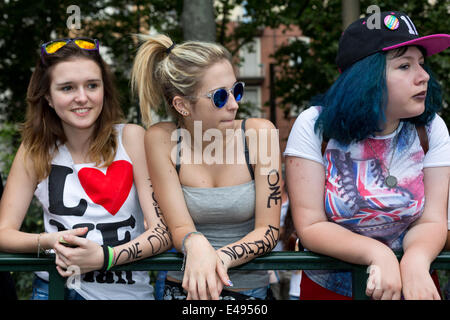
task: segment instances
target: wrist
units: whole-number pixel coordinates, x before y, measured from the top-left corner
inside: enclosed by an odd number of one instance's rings
[[[380,263],[378,262],[383,262],[391,260],[391,261],[395,260],[398,264],[398,259],[392,249],[384,245],[383,245],[379,247],[378,247],[374,250],[370,252],[369,266],[370,265],[376,265]]]
[[[103,268],[104,264],[104,255],[103,248],[101,245],[97,244],[97,251],[95,262],[95,270],[100,270]]]
[[[52,249],[54,244],[52,242],[52,237],[50,233],[43,232],[38,235],[38,244],[40,248],[41,251]]]
[[[192,232],[188,232],[183,238],[182,243],[182,249],[181,251],[185,256],[191,246],[190,245],[192,242],[193,237],[194,239],[200,236],[203,236],[203,234],[197,231],[190,231]]]
[[[430,268],[431,262],[425,255],[418,252],[415,253],[406,251],[403,256],[400,262],[400,268],[403,269],[411,267],[417,270],[425,270],[427,273]]]
[[[219,258],[226,269],[228,270],[231,264],[231,258],[227,255],[220,249],[219,248],[216,252]]]
[[[111,247],[106,245],[102,245],[101,247],[103,252],[103,264],[101,269],[100,270],[101,272],[105,272],[110,270],[112,268],[114,260],[114,249]]]

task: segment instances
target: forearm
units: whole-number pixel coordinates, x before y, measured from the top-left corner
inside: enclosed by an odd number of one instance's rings
[[[0,251],[4,252],[13,253],[37,253],[38,247],[38,242],[39,234],[35,234],[27,233],[12,229],[0,229]],[[44,241],[43,236],[40,236],[39,243],[41,249],[49,249],[48,245],[46,241]]]
[[[159,254],[171,248],[172,244],[171,235],[166,225],[165,226],[162,222],[153,227],[152,227],[133,240],[125,244],[114,247],[114,253],[115,257],[114,261],[114,265],[120,265],[128,263]]]
[[[446,242],[444,249],[446,251],[450,251],[450,229],[447,233],[447,237]]]
[[[380,241],[355,233],[335,223],[327,221],[315,223],[307,227],[303,228],[299,231],[299,237],[304,247],[311,251],[333,257],[340,260],[350,263],[364,265],[372,265],[375,259],[384,256],[394,257],[395,256],[392,250]]]
[[[412,227],[405,236],[403,242],[404,256],[403,254],[402,262],[412,258],[417,262],[419,262],[424,266],[428,268],[431,263],[443,249],[447,238],[447,229],[445,224],[434,222],[423,222]]]
[[[227,266],[229,268],[240,265],[269,252],[276,246],[279,236],[279,228],[268,224],[266,227],[261,227],[256,229],[240,240],[236,242],[227,245],[217,250],[217,252],[223,261]]]

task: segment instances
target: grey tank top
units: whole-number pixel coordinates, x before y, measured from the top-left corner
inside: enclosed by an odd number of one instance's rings
[[[187,207],[197,230],[203,234],[214,248],[218,249],[241,239],[254,229],[255,223],[255,202],[256,198],[255,187],[255,183],[253,179],[253,169],[247,160],[247,163],[253,180],[239,185],[213,188],[202,188],[182,186],[182,189]],[[269,276],[266,270],[248,271],[229,270],[228,274],[234,285],[233,289],[255,288],[268,286],[269,282]],[[169,271],[167,275],[182,282],[183,276],[183,272]],[[247,159],[248,150],[245,138],[244,130],[242,130],[244,141],[244,150]],[[179,173],[179,160],[177,156],[177,170]],[[242,126],[245,130],[245,119]]]

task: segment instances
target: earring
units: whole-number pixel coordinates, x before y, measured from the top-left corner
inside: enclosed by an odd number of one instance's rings
[[[183,111],[180,113],[184,116],[188,116],[189,113],[187,111]]]

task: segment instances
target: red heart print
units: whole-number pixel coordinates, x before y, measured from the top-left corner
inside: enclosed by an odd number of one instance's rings
[[[114,161],[107,169],[106,175],[101,171],[95,168],[82,168],[78,173],[79,180],[86,193],[93,202],[102,206],[111,214],[114,216],[120,209],[127,198],[131,189],[133,182],[133,169],[130,162],[123,160]]]

